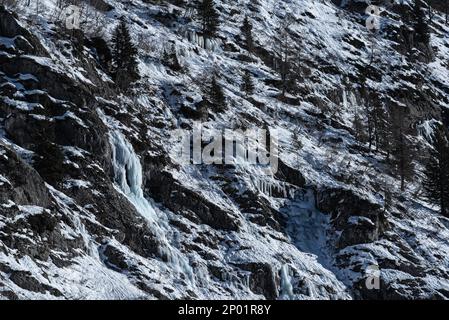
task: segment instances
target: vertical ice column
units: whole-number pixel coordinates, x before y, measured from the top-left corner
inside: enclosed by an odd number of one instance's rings
[[[281,278],[280,289],[280,295],[281,299],[294,299],[294,295],[293,288],[291,281],[291,278],[289,274],[289,268],[287,264],[286,264],[281,267],[280,274]]]
[[[187,258],[183,256],[179,250],[171,244],[167,237],[172,234],[167,217],[159,216],[154,208],[151,204],[144,196],[142,188],[143,181],[142,174],[143,170],[139,159],[131,145],[120,132],[114,131],[110,133],[110,141],[112,149],[112,161],[114,172],[114,178],[115,182],[122,192],[135,207],[142,216],[148,220],[154,233],[155,233],[160,243],[159,250],[160,254],[165,257],[170,265],[178,272],[185,274],[194,284],[194,275]]]

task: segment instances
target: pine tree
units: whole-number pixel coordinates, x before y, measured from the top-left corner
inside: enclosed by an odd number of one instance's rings
[[[197,9],[202,25],[202,30],[205,37],[215,37],[218,30],[219,24],[219,15],[216,9],[215,9],[213,0],[199,0]]]
[[[371,151],[372,146],[374,141],[374,125],[372,100],[373,93],[370,92],[365,83],[366,82],[362,82],[361,94],[364,104],[364,113],[366,116],[366,121],[367,141],[369,144],[369,150]]]
[[[449,2],[447,1],[445,1],[444,4],[445,21],[446,26],[449,22]]]
[[[223,90],[217,79],[217,75],[213,75],[210,84],[209,88],[208,97],[214,111],[219,112],[220,112],[226,109],[226,98]]]
[[[389,127],[391,131],[391,140],[392,138],[391,147],[395,157],[391,163],[393,171],[399,176],[401,183],[401,191],[405,191],[407,181],[413,180],[415,174],[415,170],[413,160],[416,156],[413,144],[409,138],[410,130],[405,123],[405,111],[403,107],[397,106],[391,112]]]
[[[253,31],[253,26],[249,19],[246,15],[241,28],[241,32],[244,38],[246,47],[249,52],[252,53],[254,47],[252,29]]]
[[[433,145],[426,163],[424,172],[425,176],[423,183],[426,197],[432,203],[440,205],[441,210],[441,214],[449,217],[449,135],[448,130],[441,126],[436,129],[433,141]]]
[[[249,70],[245,70],[244,75],[243,73],[242,79],[241,88],[240,86],[241,91],[245,93],[246,97],[250,96],[254,93],[254,89],[255,89],[253,81],[252,76]]]
[[[296,160],[298,165],[300,165],[300,152],[303,148],[303,145],[301,137],[300,131],[301,130],[298,129],[294,130],[292,140],[292,145],[296,154]]]
[[[294,21],[292,17],[288,15],[282,22],[276,30],[277,37],[275,37],[274,42],[274,49],[276,64],[276,68],[281,76],[282,90],[282,97],[284,97],[289,88],[289,84],[291,84],[292,60],[293,60],[294,50],[292,45],[292,41],[289,33],[289,29]]]
[[[381,116],[382,125],[378,128],[380,139],[380,149],[385,152],[385,157],[387,162],[389,162],[391,155],[393,151],[392,149],[393,145],[393,136],[394,128],[390,127],[393,125],[391,111],[387,102],[384,112]]]
[[[373,124],[374,132],[374,139],[376,146],[376,151],[379,151],[380,149],[385,150],[388,144],[389,135],[388,134],[388,121],[386,111],[382,102],[377,96],[373,104],[372,113]]]
[[[366,135],[364,125],[358,109],[356,109],[354,115],[353,122],[352,120],[352,125],[354,130],[354,134],[356,139],[361,142],[365,142],[366,140]]]
[[[423,10],[422,4],[422,0],[415,0],[414,11],[414,22],[415,38],[415,42],[420,43],[424,43],[422,44],[428,45],[430,41],[430,32],[428,24],[426,20],[425,14]]]
[[[124,89],[128,88],[130,84],[140,78],[138,69],[137,56],[138,51],[131,39],[130,33],[126,24],[123,20],[116,28],[112,37],[113,47],[113,75],[117,85],[121,88]]]
[[[413,153],[413,147],[411,142],[404,132],[400,132],[400,134],[396,143],[396,169],[399,176],[401,180],[401,191],[405,191],[406,187],[406,182],[413,180],[415,172],[413,161],[414,154]]]
[[[288,89],[297,94],[301,94],[302,93],[299,89],[299,85],[304,79],[303,69],[302,62],[302,57],[301,52],[299,49],[294,51],[292,54],[291,65],[289,79],[287,83],[287,85]]]

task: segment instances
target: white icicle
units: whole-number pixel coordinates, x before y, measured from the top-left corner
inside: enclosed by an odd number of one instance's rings
[[[289,274],[289,266],[286,264],[281,267],[280,273],[281,277],[280,292],[280,297],[283,299],[294,299],[294,296],[293,287],[291,283],[291,278]]]
[[[115,183],[142,216],[148,220],[154,233],[155,233],[160,243],[159,251],[161,255],[165,256],[170,264],[177,272],[185,274],[194,283],[194,276],[193,271],[187,259],[170,242],[166,236],[172,233],[167,221],[167,217],[159,217],[151,203],[145,198],[142,188],[143,181],[142,176],[142,167],[139,159],[131,145],[120,132],[115,131],[110,134],[110,139],[112,150],[113,162],[112,160],[115,178]]]
[[[125,140],[122,134],[114,131],[110,136],[113,156],[113,165],[116,183],[122,191],[141,214],[149,221],[154,222],[157,220],[157,215],[153,208],[143,196],[142,183],[143,184],[141,163],[129,142]]]
[[[348,109],[348,102],[346,90],[344,88],[343,93],[343,109],[346,110]]]

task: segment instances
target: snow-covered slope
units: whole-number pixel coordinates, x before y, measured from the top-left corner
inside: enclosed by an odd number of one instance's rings
[[[417,161],[418,175],[403,193],[398,179],[389,169],[382,154],[357,141],[351,122],[364,103],[360,96],[361,70],[376,56],[367,84],[382,97],[408,106],[407,118],[422,134],[412,138],[425,149],[427,135],[448,103],[448,29],[441,14],[435,13],[431,43],[436,52],[430,64],[421,57],[412,62],[401,54],[395,36],[401,23],[396,6],[383,13],[382,30],[375,36],[365,27],[364,1],[260,0],[215,0],[221,19],[218,38],[205,44],[190,10],[161,1],[106,1],[99,12],[88,6],[84,12],[89,22],[83,33],[63,29],[58,17],[57,0],[45,0],[26,8],[21,2],[14,9],[18,16],[0,8],[0,297],[27,299],[256,299],[449,298],[449,221],[421,198],[421,164]],[[190,130],[200,123],[205,131],[267,128],[279,138],[278,173],[269,175],[263,168],[239,161],[232,165],[186,165],[177,154],[172,139],[177,129]],[[113,30],[122,18],[126,21],[139,50],[140,79],[131,92],[121,94],[100,62],[102,37],[109,41]],[[302,79],[296,91],[281,99],[279,78],[273,60],[278,27],[288,18],[294,20],[289,33],[291,48],[300,53]],[[35,155],[44,136],[62,149],[62,181],[53,181],[36,168]],[[223,113],[195,114],[202,97],[203,85],[213,71],[218,74],[229,105]],[[254,24],[255,52],[249,55],[241,41],[240,27],[246,14]],[[246,68],[252,72],[257,89],[251,99],[240,91],[240,78]],[[161,60],[164,51],[175,49],[182,70],[174,70]],[[365,284],[373,268],[380,271],[380,289],[370,290]],[[295,142],[295,135],[301,138],[301,149]],[[387,204],[387,190],[393,201]]]

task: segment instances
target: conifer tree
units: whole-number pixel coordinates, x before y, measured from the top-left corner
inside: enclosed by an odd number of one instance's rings
[[[426,162],[424,171],[425,177],[423,182],[426,198],[432,203],[440,205],[442,215],[449,217],[449,135],[448,130],[441,126],[436,129],[433,139],[433,145]]]
[[[137,49],[132,41],[129,30],[125,22],[123,20],[116,28],[112,37],[113,47],[112,54],[113,52],[113,75],[117,85],[121,88],[124,89],[128,88],[130,84],[140,78],[138,69],[137,56]]]
[[[372,146],[374,141],[374,125],[372,100],[373,93],[368,89],[365,83],[366,82],[362,82],[361,95],[363,99],[364,105],[364,113],[366,116],[366,125],[367,141],[369,144],[369,150],[371,151]]]
[[[384,148],[388,142],[388,127],[386,111],[382,102],[377,96],[376,99],[373,104],[374,104],[372,110],[371,109],[372,114],[374,133],[374,139],[376,146],[376,152]]]
[[[360,115],[358,109],[356,109],[354,115],[353,122],[352,120],[352,125],[354,130],[354,134],[356,139],[361,142],[365,142],[366,140],[366,135],[365,131],[364,124]]]
[[[406,183],[414,178],[415,172],[413,161],[416,155],[413,144],[409,138],[410,133],[410,129],[405,122],[405,111],[403,106],[396,106],[391,111],[389,127],[391,131],[391,149],[395,157],[391,163],[393,170],[400,179],[401,183],[401,191],[405,191],[406,187]]]
[[[226,109],[226,98],[223,90],[217,79],[217,76],[214,74],[212,77],[209,88],[208,89],[208,97],[214,111],[220,112]]]
[[[288,15],[281,23],[276,30],[276,36],[274,40],[274,49],[276,64],[276,68],[281,76],[282,90],[282,97],[284,97],[291,83],[292,62],[294,53],[292,42],[289,32],[290,27],[294,21],[292,17]]]
[[[241,32],[244,38],[245,44],[247,49],[250,53],[253,52],[254,45],[253,40],[253,33],[252,35],[253,26],[248,17],[246,15],[241,28]]]
[[[218,30],[219,24],[219,14],[215,8],[213,0],[199,0],[197,9],[199,17],[201,21],[202,27],[203,32],[205,37],[215,37]]]
[[[449,2],[447,1],[445,1],[444,4],[445,21],[446,26],[449,22]]]
[[[246,97],[250,96],[254,93],[254,89],[255,89],[253,81],[252,76],[249,70],[245,70],[244,75],[243,73],[242,79],[241,88],[240,86],[241,91],[245,93]]]
[[[420,43],[424,43],[422,44],[428,45],[430,41],[430,32],[429,28],[428,23],[426,20],[426,16],[423,10],[422,1],[423,0],[415,0],[414,9],[414,22],[415,38],[415,42]]]
[[[302,144],[301,134],[299,129],[295,129],[297,130],[294,130],[292,138],[292,145],[296,154],[296,160],[298,165],[300,165],[300,152],[303,148],[303,142]]]
[[[395,163],[396,165],[396,169],[401,181],[401,191],[405,191],[406,187],[406,182],[413,180],[415,172],[414,166],[412,161],[414,156],[413,151],[413,146],[411,142],[404,132],[400,132],[398,139],[396,142],[396,159]]]
[[[394,128],[390,127],[393,125],[391,111],[387,102],[384,112],[381,117],[382,124],[379,128],[380,144],[380,149],[385,152],[385,157],[387,162],[389,162],[392,153],[394,132]]]

